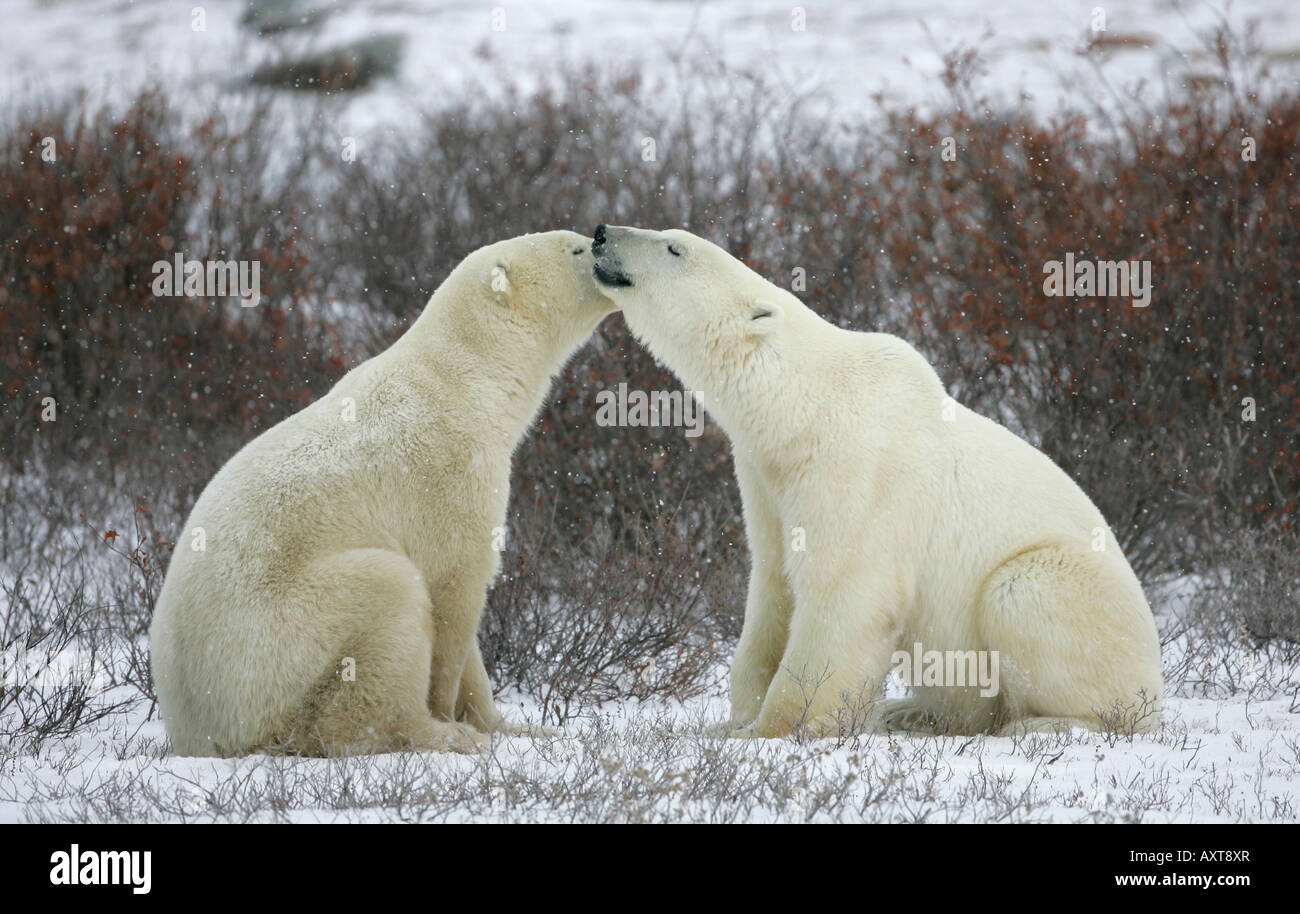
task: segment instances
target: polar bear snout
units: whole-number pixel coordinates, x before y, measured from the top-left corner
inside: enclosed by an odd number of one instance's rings
[[[631,278],[614,263],[598,258],[592,269],[593,276],[600,285],[607,287],[629,287],[633,285]]]
[[[632,279],[618,258],[616,247],[618,234],[621,230],[617,226],[612,229],[604,223],[596,227],[593,233],[592,252],[596,259],[592,274],[598,284],[604,287],[629,287],[633,285]]]

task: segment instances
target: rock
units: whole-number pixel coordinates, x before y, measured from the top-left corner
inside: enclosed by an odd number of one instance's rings
[[[316,91],[345,91],[363,88],[376,78],[395,75],[404,49],[404,36],[397,34],[383,34],[373,36],[345,45],[311,54],[297,59],[262,65],[251,75],[250,82],[256,85]]]
[[[277,34],[288,30],[316,25],[335,11],[335,4],[326,2],[312,2],[308,0],[248,0],[246,10],[240,21],[242,25],[262,36]]]

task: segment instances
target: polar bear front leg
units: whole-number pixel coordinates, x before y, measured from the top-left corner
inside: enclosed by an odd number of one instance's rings
[[[558,735],[555,731],[540,725],[512,722],[503,717],[495,706],[491,684],[483,662],[479,646],[476,638],[471,645],[468,657],[464,666],[456,708],[456,718],[486,733],[499,733],[509,736],[553,737]]]
[[[797,592],[788,645],[755,723],[740,735],[767,738],[783,737],[799,731],[818,738],[871,727],[881,684],[888,672],[898,626],[899,595],[895,584],[868,570],[854,570],[821,578],[834,584],[815,587],[807,596]],[[878,566],[888,568],[888,561],[880,561]]]
[[[505,721],[495,707],[491,685],[476,638],[471,644],[468,656],[464,665],[456,703],[456,718],[486,732],[500,730]]]
[[[744,624],[730,673],[731,723],[733,727],[751,723],[757,718],[786,648],[787,629],[794,602],[782,573],[756,567],[751,571]]]
[[[749,462],[736,455],[736,472],[742,495],[747,537],[751,555],[751,567],[743,627],[730,672],[731,719],[724,729],[731,730],[751,724],[757,717],[786,648],[788,629],[794,603],[784,571],[783,547],[784,539],[779,516],[766,487]]]
[[[467,665],[471,660],[471,649],[477,658],[476,635],[486,594],[486,580],[469,581],[459,579],[442,583],[432,594],[434,628],[428,706],[435,719],[456,720],[462,681]],[[490,704],[492,694],[488,688],[486,699]]]

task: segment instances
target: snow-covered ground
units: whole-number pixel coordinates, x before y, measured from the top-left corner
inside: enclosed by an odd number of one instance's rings
[[[478,756],[411,752],[357,758],[311,759],[258,755],[240,759],[179,758],[172,754],[157,712],[134,686],[104,684],[129,681],[121,640],[105,642],[95,656],[69,649],[36,678],[0,658],[6,687],[21,680],[52,696],[69,682],[86,682],[92,708],[112,708],[109,714],[62,737],[0,744],[0,822],[336,822],[932,822],[1219,823],[1300,822],[1300,671],[1280,647],[1249,652],[1187,633],[1165,639],[1164,663],[1167,697],[1159,732],[1135,736],[1122,725],[1107,733],[1033,734],[1015,738],[874,734],[815,740],[727,740],[705,735],[707,726],[727,718],[726,667],[715,669],[711,694],[686,701],[617,701],[586,707],[548,738],[494,736],[491,748]],[[1174,585],[1154,592],[1162,631],[1177,631],[1186,596]],[[529,695],[501,695],[497,703],[512,721],[540,722],[542,709]],[[897,669],[885,690],[890,697],[904,694]],[[0,725],[13,723],[12,707]]]
[[[74,87],[111,95],[155,78],[182,99],[191,91],[200,107],[213,87],[237,87],[257,63],[285,52],[327,48],[376,34],[402,35],[406,49],[397,78],[341,99],[336,112],[341,130],[358,136],[379,126],[399,127],[411,112],[459,95],[468,84],[481,89],[506,79],[526,86],[567,64],[636,67],[651,75],[671,74],[675,58],[707,57],[821,98],[847,113],[870,109],[876,92],[891,104],[924,104],[939,99],[942,55],[956,47],[978,48],[987,66],[986,88],[1012,104],[1023,94],[1043,113],[1053,114],[1093,64],[1078,53],[1090,40],[1103,35],[1109,47],[1099,58],[1106,83],[1117,90],[1142,83],[1156,88],[1214,68],[1197,37],[1224,20],[1240,30],[1254,21],[1263,52],[1282,73],[1300,73],[1300,5],[1288,0],[1257,0],[1227,4],[1190,0],[1140,0],[1112,5],[1089,0],[931,0],[919,4],[874,0],[797,4],[759,0],[530,0],[524,3],[435,0],[300,0],[305,8],[329,11],[314,25],[260,38],[240,23],[246,4],[237,0],[0,0],[0,98],[50,97]],[[1098,7],[1105,10],[1104,31],[1093,31]],[[202,30],[196,30],[195,8],[202,9]],[[803,30],[797,30],[797,10],[803,10]]]
[[[161,724],[143,706],[70,739],[50,742],[36,754],[12,755],[0,748],[0,822],[241,821],[776,822],[1293,822],[1300,818],[1300,720],[1283,702],[1172,700],[1160,734],[1118,739],[1078,731],[1064,736],[945,738],[899,735],[808,742],[723,740],[699,736],[700,723],[725,717],[726,700],[717,697],[675,705],[610,705],[570,723],[555,738],[501,738],[481,757],[431,753],[323,760],[260,756],[228,760],[169,757]]]

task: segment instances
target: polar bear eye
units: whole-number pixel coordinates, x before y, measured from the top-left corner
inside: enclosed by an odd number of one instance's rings
[[[670,242],[668,245],[669,252],[675,256],[683,256],[684,250],[681,246],[674,242]]]

